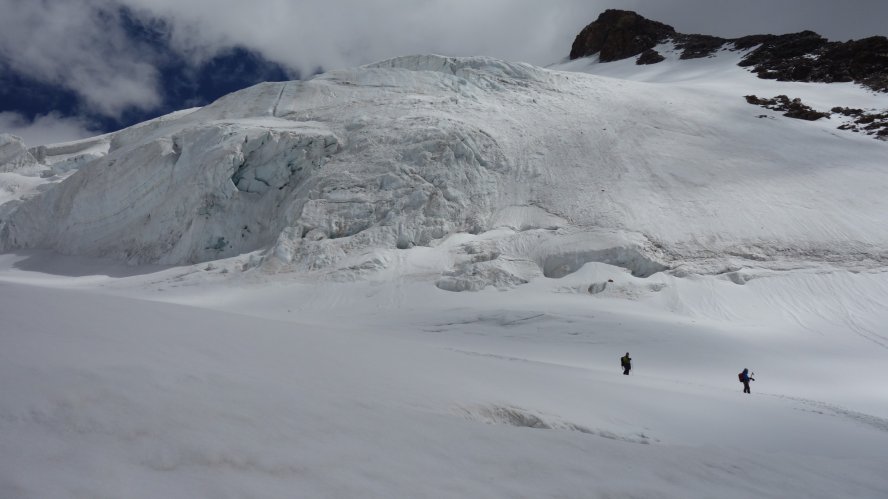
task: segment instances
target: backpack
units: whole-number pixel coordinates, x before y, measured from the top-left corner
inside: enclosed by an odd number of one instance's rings
[[[741,383],[745,381],[744,378],[744,374],[742,372],[738,374],[739,381],[741,382]]]

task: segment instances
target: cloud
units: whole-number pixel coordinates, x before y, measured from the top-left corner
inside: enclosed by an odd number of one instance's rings
[[[145,52],[128,40],[117,18],[116,4],[111,0],[86,0],[72,1],[50,0],[0,0],[0,54],[10,69],[41,81],[63,86],[77,92],[96,113],[116,117],[128,107],[150,108],[159,104],[162,100],[157,88],[157,71],[150,62],[144,60]]]
[[[0,133],[8,133],[22,138],[28,147],[70,141],[97,135],[97,132],[90,130],[89,125],[78,118],[64,118],[55,113],[39,116],[30,121],[18,113],[10,112],[0,112]]]
[[[129,6],[171,20],[173,42],[182,51],[196,57],[204,57],[225,44],[240,43],[260,51],[267,57],[309,73],[318,67],[329,69],[353,66],[401,55],[417,53],[440,53],[446,55],[486,55],[544,65],[556,62],[565,57],[576,34],[606,8],[634,9],[650,18],[671,24],[681,32],[734,36],[765,32],[784,33],[814,28],[830,38],[860,37],[887,32],[883,21],[888,17],[888,3],[883,0],[860,0],[842,5],[841,16],[837,15],[837,0],[624,0],[559,0],[548,2],[533,0],[301,0],[297,2],[288,0],[189,0],[120,0]]]
[[[219,47],[237,43],[259,50],[267,57],[309,73],[318,67],[329,68],[348,67],[406,54],[435,52],[450,55],[487,55],[542,64],[554,63],[566,55],[575,33],[600,12],[600,2],[564,1],[555,9],[550,3],[529,0],[401,0],[354,1],[304,0],[299,1],[273,0],[246,2],[238,0],[122,0],[128,7],[171,20],[173,45],[195,57],[206,57]]]
[[[120,5],[125,6],[141,19],[160,27],[174,49],[192,63],[204,61],[237,44],[257,51],[267,58],[309,75],[321,67],[326,70],[359,65],[406,54],[485,55],[542,65],[558,62],[566,57],[576,34],[606,8],[633,9],[650,18],[671,24],[681,32],[734,36],[763,32],[782,33],[811,28],[835,40],[885,33],[884,19],[888,19],[888,3],[883,0],[859,0],[843,3],[831,0],[556,0],[549,2],[531,0],[298,0],[0,0],[0,56],[16,71],[72,89],[84,98],[91,112],[118,117],[130,106],[147,110],[162,104],[164,89],[158,89],[158,55],[146,41],[134,39],[121,22]]]

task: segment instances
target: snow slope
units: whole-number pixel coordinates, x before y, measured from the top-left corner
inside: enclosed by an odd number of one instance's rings
[[[785,273],[739,286],[727,279],[654,277],[665,289],[651,294],[647,281],[610,265],[591,263],[564,279],[543,279],[507,292],[452,293],[403,275],[381,282],[336,283],[268,277],[260,271],[220,273],[237,262],[165,269],[132,268],[127,276],[109,265],[34,254],[0,258],[0,344],[0,497],[561,497],[880,498],[888,492],[888,401],[884,392],[886,342],[877,328],[869,339],[849,325],[885,324],[887,274]],[[735,373],[746,366],[757,372],[752,395],[742,395]],[[594,296],[576,289],[604,276],[615,280]],[[622,376],[617,359],[628,349],[635,360],[632,375]],[[429,257],[423,247],[405,251],[417,266]]]

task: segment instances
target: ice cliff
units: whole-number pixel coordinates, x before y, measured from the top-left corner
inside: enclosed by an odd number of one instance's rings
[[[399,250],[434,245],[459,233],[474,237],[453,256],[452,268],[437,281],[445,289],[479,289],[488,284],[513,285],[536,276],[559,277],[592,260],[618,264],[641,276],[670,268],[704,272],[722,271],[740,260],[778,264],[786,259],[881,264],[887,259],[888,225],[859,223],[887,214],[881,195],[888,183],[883,164],[888,144],[825,133],[826,129],[757,121],[744,101],[730,102],[698,90],[550,70],[483,57],[453,58],[432,55],[403,57],[359,68],[329,72],[306,81],[261,84],[229,95],[204,108],[177,113],[62,150],[28,151],[9,138],[0,149],[6,172],[42,163],[47,185],[0,208],[0,251],[35,248],[142,263],[184,264],[255,252],[251,263],[275,270],[368,272],[384,267]]]

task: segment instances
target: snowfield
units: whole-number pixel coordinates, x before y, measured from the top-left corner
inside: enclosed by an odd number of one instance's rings
[[[213,266],[129,270],[38,255],[3,257],[0,344],[0,494],[4,497],[749,497],[884,497],[888,489],[888,401],[884,391],[888,274],[788,272],[739,285],[722,278],[635,278],[620,268],[592,262],[564,279],[542,278],[508,292],[451,293],[418,278],[346,283],[272,279],[257,269],[236,275],[237,262],[218,262]],[[745,366],[757,372],[752,395],[743,395],[735,375]],[[631,376],[623,376],[617,360],[628,349],[636,364]],[[592,295],[577,288],[611,277],[603,292]],[[50,268],[52,273],[25,270],[35,265]],[[419,247],[409,259],[427,259]]]
[[[888,201],[888,143],[838,130],[828,121],[802,122],[747,104],[742,95],[790,95],[818,107],[888,108],[888,98],[853,86],[764,81],[735,66],[740,54],[722,50],[715,58],[683,62],[662,46],[668,61],[652,66],[578,60],[549,69],[479,57],[410,56],[296,82],[260,84],[214,102],[94,139],[30,150],[10,135],[0,138],[0,446],[0,498],[311,497],[888,498]],[[736,376],[746,366],[756,373],[749,396]],[[623,377],[618,359],[628,350],[635,366]]]

